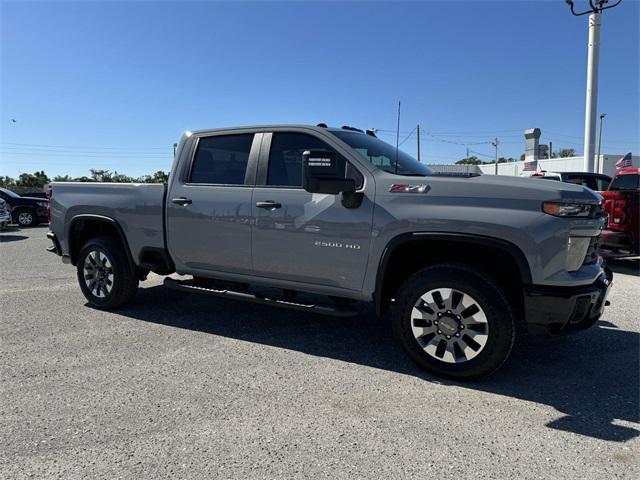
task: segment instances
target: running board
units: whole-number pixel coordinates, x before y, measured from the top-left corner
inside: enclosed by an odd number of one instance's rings
[[[358,310],[346,306],[336,306],[312,304],[306,304],[293,301],[270,298],[253,294],[224,289],[209,288],[193,284],[191,281],[181,281],[170,278],[165,278],[164,282],[164,286],[176,290],[187,292],[198,293],[221,298],[236,300],[290,309],[294,310],[339,317],[348,317],[358,315]]]

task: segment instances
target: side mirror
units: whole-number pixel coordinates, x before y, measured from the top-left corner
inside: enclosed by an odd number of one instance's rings
[[[344,178],[344,172],[341,176],[338,171],[338,167],[337,156],[335,152],[326,150],[308,150],[303,153],[303,188],[310,193],[336,194],[348,192],[355,192],[356,188],[355,180]]]

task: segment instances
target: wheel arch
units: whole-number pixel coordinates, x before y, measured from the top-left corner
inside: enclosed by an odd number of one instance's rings
[[[85,243],[92,238],[99,236],[111,236],[117,239],[123,247],[128,262],[132,269],[136,267],[125,235],[121,226],[115,219],[105,216],[93,214],[80,214],[73,217],[69,223],[67,234],[69,249],[69,254],[72,265],[76,266],[79,253]]]
[[[531,283],[531,272],[529,264],[522,250],[514,244],[505,240],[487,236],[441,232],[413,232],[401,234],[393,238],[387,245],[384,250],[377,269],[374,296],[375,309],[378,314],[382,314],[389,308],[391,298],[401,283],[398,277],[398,271],[402,271],[403,265],[393,264],[394,260],[401,258],[399,254],[405,249],[418,252],[423,246],[422,255],[416,262],[412,262],[404,279],[422,268],[439,262],[452,260],[450,253],[456,249],[467,248],[463,256],[468,259],[483,249],[483,255],[469,263],[474,264],[487,264],[494,255],[507,260],[512,276],[517,276],[518,283],[522,285]],[[428,246],[435,248],[446,246],[444,257],[440,259],[437,253],[425,253]],[[509,287],[515,289],[515,284]]]

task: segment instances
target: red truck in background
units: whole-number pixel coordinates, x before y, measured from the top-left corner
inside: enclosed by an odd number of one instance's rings
[[[624,168],[616,172],[607,190],[599,192],[604,198],[604,209],[608,216],[608,225],[602,232],[600,238],[600,248],[611,253],[616,256],[634,256],[639,254],[640,218],[640,168]]]

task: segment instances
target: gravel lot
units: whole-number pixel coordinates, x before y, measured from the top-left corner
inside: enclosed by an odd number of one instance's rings
[[[144,282],[133,305],[113,314],[87,308],[75,280],[75,270],[44,250],[48,245],[45,226],[26,230],[11,229],[0,233],[0,478],[381,478],[640,478],[639,397],[640,280],[637,261],[616,261],[612,304],[597,327],[569,338],[533,339],[495,375],[479,383],[459,384],[438,380],[418,370],[392,341],[389,325],[370,314],[344,320],[178,293],[162,288],[160,276]]]

